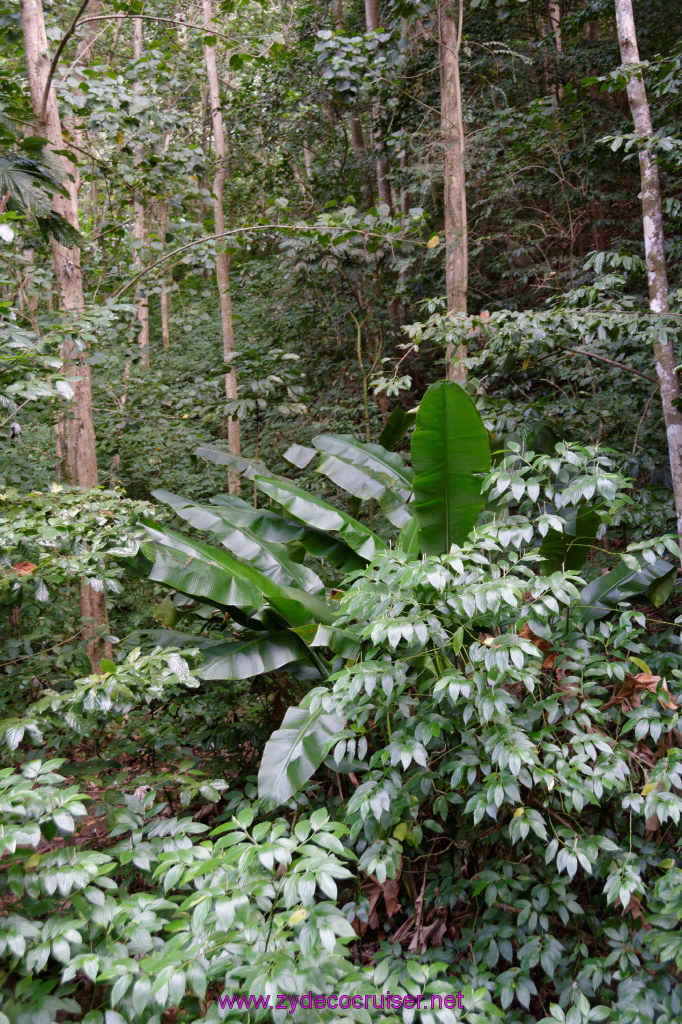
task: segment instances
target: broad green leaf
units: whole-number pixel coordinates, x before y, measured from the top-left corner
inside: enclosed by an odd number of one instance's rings
[[[595,579],[582,591],[579,609],[583,620],[588,621],[602,618],[622,601],[627,601],[633,597],[645,594],[650,601],[655,597],[661,603],[668,597],[675,580],[677,571],[666,560],[656,559],[654,563],[643,563],[638,570],[632,570],[623,561],[611,571]]]
[[[255,480],[260,490],[277,502],[293,517],[319,530],[340,533],[343,538],[354,551],[368,562],[380,551],[387,551],[387,545],[372,531],[345,513],[291,484],[257,476]]]
[[[215,534],[229,551],[237,557],[250,563],[277,583],[286,585],[295,584],[310,593],[317,593],[325,587],[318,576],[308,568],[292,560],[282,544],[264,539],[246,527],[240,529],[232,523],[229,512],[217,506],[213,507],[194,504],[189,500],[164,490],[155,490],[153,496],[173,508],[175,512],[198,530],[207,530]]]
[[[261,799],[272,801],[276,805],[287,801],[304,786],[324,759],[344,727],[344,720],[335,714],[325,713],[321,708],[312,713],[306,707],[292,707],[287,710],[280,729],[273,733],[265,746],[258,777],[258,792]]]
[[[315,449],[297,444],[292,444],[283,455],[284,459],[291,464],[301,469],[305,468],[311,461],[315,457],[316,453]]]
[[[201,597],[220,607],[235,607],[246,611],[259,609],[263,604],[269,604],[289,625],[300,625],[310,621],[332,623],[337,615],[326,602],[303,591],[278,584],[249,564],[240,561],[224,550],[190,540],[167,529],[158,529],[152,521],[142,520],[149,535],[156,545],[156,559],[149,573],[149,579],[162,583],[193,597]]]
[[[406,412],[400,404],[390,414],[382,431],[379,437],[378,443],[384,448],[389,451],[393,451],[396,446],[404,437],[408,429],[414,424],[416,417],[416,411]]]
[[[433,555],[447,553],[453,543],[462,544],[474,526],[484,502],[481,492],[481,475],[490,470],[490,451],[487,433],[480,416],[469,396],[454,382],[442,381],[430,386],[419,407],[411,446],[414,471],[414,505],[420,529],[419,537],[422,553]]]
[[[194,454],[218,465],[225,465],[234,470],[248,479],[253,480],[256,474],[261,474],[275,477],[264,464],[248,459],[210,444],[202,444],[194,449]],[[284,478],[274,477],[278,479]]]
[[[583,568],[595,540],[601,519],[591,506],[583,504],[579,508],[570,509],[565,516],[564,532],[550,528],[542,541],[540,553],[544,560],[541,571],[550,573],[556,571],[574,570],[578,571]]]
[[[229,509],[229,520],[237,527],[246,528],[266,540],[293,545],[298,541],[310,553],[321,559],[328,559],[335,566],[349,572],[362,568],[367,563],[360,557],[344,542],[322,531],[293,520],[288,519],[270,510],[255,508],[236,496],[220,494],[213,497],[210,502]]]
[[[403,527],[399,535],[397,543],[400,548],[408,555],[416,556],[419,552],[419,524],[416,515],[412,515],[408,521]]]
[[[410,515],[407,504],[412,494],[412,471],[396,453],[389,452],[379,445],[363,443],[348,435],[338,435],[324,434],[313,439],[313,443],[322,453],[316,471],[326,476],[353,496],[362,499],[377,499],[390,522],[399,527],[406,523]]]
[[[233,680],[248,679],[264,673],[275,671],[291,663],[305,658],[308,652],[305,644],[293,632],[281,631],[261,637],[257,637],[247,640],[214,644],[203,648],[204,661],[200,667],[200,676],[206,680]]]

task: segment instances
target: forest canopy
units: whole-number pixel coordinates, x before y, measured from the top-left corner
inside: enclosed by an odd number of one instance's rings
[[[361,1024],[672,1024],[682,1019],[682,594],[680,576],[682,529],[682,35],[678,2],[663,0],[0,0],[0,748],[0,1024],[197,1024],[201,1021],[352,1021]]]

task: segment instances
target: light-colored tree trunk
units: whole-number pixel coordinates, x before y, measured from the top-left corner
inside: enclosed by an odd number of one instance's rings
[[[563,47],[561,27],[561,4],[556,0],[549,0],[547,7],[549,26],[550,30],[554,36],[555,44],[557,55],[561,55],[563,51]],[[563,96],[563,88],[557,81],[555,68],[554,80],[551,89],[553,110],[557,110],[560,102]]]
[[[208,83],[215,152],[215,171],[213,183],[213,203],[215,232],[218,236],[225,231],[224,190],[227,157],[215,53],[215,46],[204,45],[204,52]],[[216,256],[216,272],[221,314],[224,361],[229,364],[234,348],[234,332],[230,283],[230,257],[218,242]],[[230,417],[228,421],[228,444],[236,455],[241,453],[239,419]],[[225,375],[225,393],[228,401],[237,400],[237,384],[236,371],[233,366]],[[211,33],[213,17],[211,0],[202,0],[204,27],[207,34]],[[239,490],[239,477],[231,471],[228,475],[229,489],[231,493]]]
[[[661,192],[658,168],[646,145],[654,135],[644,81],[638,69],[631,69],[628,77],[627,92],[636,134],[643,140],[639,153],[644,242],[648,281],[650,311],[655,314],[665,314],[669,312],[667,267],[665,253]],[[675,501],[678,533],[682,543],[682,413],[677,407],[680,392],[678,379],[675,369],[677,363],[673,341],[656,339],[653,345],[654,357],[662,403],[670,461],[672,483]],[[627,66],[639,65],[638,45],[631,0],[615,0],[617,29],[622,63]]]
[[[64,461],[63,474],[70,482],[85,488],[92,488],[98,485],[98,473],[93,416],[90,367],[84,357],[88,354],[79,352],[71,338],[65,334],[61,352],[66,376],[70,379],[74,392],[70,417],[64,420],[61,444]],[[65,146],[54,86],[50,85],[44,106],[43,98],[48,81],[50,60],[41,0],[21,0],[22,27],[31,99],[38,134],[48,139],[52,150],[64,151]],[[61,310],[75,318],[84,307],[83,281],[79,248],[67,248],[52,237],[51,244],[55,274],[59,291]],[[80,611],[85,624],[85,636],[94,637],[97,628],[108,625],[105,595],[82,584],[80,591]],[[53,209],[67,220],[73,227],[78,228],[78,200],[75,180],[70,176],[66,184],[68,195],[53,197]],[[109,653],[107,644],[93,638],[88,645],[88,654],[95,670],[103,653]],[[70,174],[71,161],[61,156],[65,171]]]
[[[382,151],[381,140],[378,134],[378,125],[380,117],[380,110],[379,105],[375,103],[372,113],[373,124],[372,129],[375,141],[377,189],[379,202],[387,205],[393,211],[393,198],[391,185],[389,177],[389,161]],[[379,27],[378,18],[377,0],[365,0],[365,19],[367,32],[377,32]]]
[[[367,153],[362,126],[359,116],[354,114],[350,119],[350,134],[351,144],[360,175],[363,207],[370,208],[374,201],[371,179],[367,172]],[[344,28],[343,0],[334,0],[333,6],[336,31],[342,33]]]
[[[468,281],[468,238],[465,171],[464,162],[465,144],[459,62],[463,17],[463,0],[459,0],[458,19],[456,23],[451,4],[446,0],[439,5],[439,44],[441,95],[441,123],[444,147],[443,167],[446,261],[445,272],[447,308],[450,313],[466,313]],[[466,379],[467,344],[456,346],[449,344],[446,353],[446,376],[461,383]]]
[[[149,302],[145,285],[143,281],[138,284],[137,293],[137,318],[140,325],[138,340],[141,352],[141,366],[148,369],[150,365],[149,325]],[[136,272],[143,270],[143,262],[141,256],[141,249],[145,241],[145,209],[140,197],[137,194],[134,203],[134,217],[133,234],[134,244],[133,260],[136,267]],[[143,19],[137,16],[134,20],[134,59],[136,63],[141,59],[143,43]],[[135,147],[134,160],[134,166],[139,167],[142,161],[143,151],[141,145]],[[134,88],[136,92],[141,91],[141,83],[138,78]]]
[[[160,290],[160,302],[161,324],[162,341],[164,350],[170,346],[170,305],[171,301],[169,279],[168,272],[164,270],[161,281]],[[167,206],[165,200],[161,202],[159,210],[159,234],[161,243],[165,246],[165,239],[167,224]]]

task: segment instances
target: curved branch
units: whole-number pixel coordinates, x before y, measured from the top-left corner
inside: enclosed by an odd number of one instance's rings
[[[570,348],[566,348],[565,351],[581,355],[601,361],[623,370],[633,375],[654,383],[658,383],[655,378],[630,367],[622,363],[599,354],[582,349]]]
[[[299,226],[287,224],[261,224],[229,229],[221,233],[200,237],[173,250],[145,268],[114,293],[110,298],[117,299],[136,283],[142,277],[169,259],[185,251],[198,245],[253,231],[297,231],[327,233],[340,230],[338,225]],[[376,232],[367,231],[363,228],[351,228],[345,227],[345,231],[351,231],[364,237],[371,237],[380,239],[386,242],[395,241],[394,237]],[[425,248],[428,243],[404,238],[400,241],[410,241],[415,245],[422,244]]]

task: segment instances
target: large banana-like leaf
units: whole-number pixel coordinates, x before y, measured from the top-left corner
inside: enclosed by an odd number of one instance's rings
[[[304,591],[278,584],[249,564],[240,561],[224,550],[188,539],[167,529],[159,529],[152,521],[143,521],[150,538],[156,544],[156,559],[149,574],[150,579],[167,585],[193,597],[201,597],[220,607],[234,607],[251,612],[268,603],[288,625],[301,625],[313,621],[331,624],[337,615],[328,603]]]
[[[362,568],[367,563],[351,549],[346,543],[323,532],[300,522],[288,519],[270,510],[255,508],[236,496],[220,494],[210,499],[212,503],[228,509],[230,521],[237,527],[246,528],[264,539],[284,544],[300,542],[308,552],[322,559],[328,559],[335,566],[349,572]]]
[[[281,505],[291,516],[319,530],[340,533],[343,538],[354,551],[368,562],[379,552],[388,550],[386,544],[366,526],[320,499],[291,484],[278,481],[256,475],[255,480],[260,490]]]
[[[412,469],[406,466],[399,455],[388,451],[379,445],[365,443],[355,440],[351,435],[336,435],[324,434],[313,438],[313,444],[322,452],[316,471],[326,476],[339,486],[359,499],[377,499],[388,519],[400,529],[411,517],[407,506],[412,494]]]
[[[443,381],[430,386],[420,404],[411,443],[414,472],[415,509],[420,529],[420,547],[423,553],[433,555],[447,553],[453,543],[462,544],[474,526],[484,502],[481,492],[481,475],[490,470],[490,453],[488,437],[480,416],[469,396],[455,382]]]
[[[258,777],[258,792],[261,799],[272,801],[275,806],[289,799],[304,786],[322,762],[344,728],[344,720],[335,714],[324,713],[321,708],[312,713],[306,707],[292,707],[287,710],[280,729],[273,733],[265,746]]]
[[[623,561],[608,573],[598,577],[585,587],[581,595],[579,610],[584,621],[596,620],[605,616],[621,602],[643,594],[657,606],[663,603],[669,595],[676,579],[677,569],[665,560],[657,558],[653,563],[643,562],[638,570],[632,570]]]
[[[194,449],[194,454],[215,464],[227,466],[252,481],[257,473],[279,479],[285,479],[274,474],[263,464],[235,454],[210,444],[202,444]]]
[[[592,547],[595,543],[600,523],[600,517],[592,507],[584,504],[578,508],[570,510],[565,517],[565,526],[563,532],[550,528],[543,539],[540,550],[543,561],[542,571],[550,573],[556,571],[572,570],[579,571],[583,568]]]
[[[315,437],[312,442],[319,451],[336,457],[357,469],[359,476],[359,491],[364,483],[372,491],[378,483],[382,488],[390,487],[406,501],[410,498],[412,491],[413,472],[411,468],[406,466],[402,457],[398,454],[387,450],[380,445],[362,442],[349,435],[322,434]],[[376,493],[357,493],[357,497],[378,497]]]
[[[294,633],[287,631],[280,631],[261,637],[257,637],[246,640],[216,644],[203,649],[204,661],[200,668],[200,676],[206,680],[238,680],[249,679],[260,674],[275,671],[307,657],[308,653],[306,646]]]
[[[410,427],[414,424],[416,417],[416,412],[412,411],[406,412],[401,405],[397,405],[389,416],[378,440],[380,445],[391,452],[395,447],[403,438]]]
[[[157,630],[151,634],[155,643],[163,647],[197,648],[203,653],[203,661],[199,668],[199,675],[206,680],[236,680],[247,679],[262,673],[271,672],[305,659],[309,660],[307,646],[295,632],[287,630],[274,631],[265,636],[251,636],[247,639],[217,642],[214,638],[202,637],[175,630]],[[308,628],[315,634],[319,627],[312,623]]]
[[[173,508],[175,512],[198,530],[207,530],[215,534],[230,552],[241,559],[250,563],[277,583],[286,585],[293,584],[310,593],[319,593],[325,586],[317,575],[305,566],[293,561],[282,544],[267,540],[245,527],[241,529],[235,525],[229,512],[223,508],[198,505],[169,491],[155,490],[153,496]]]

